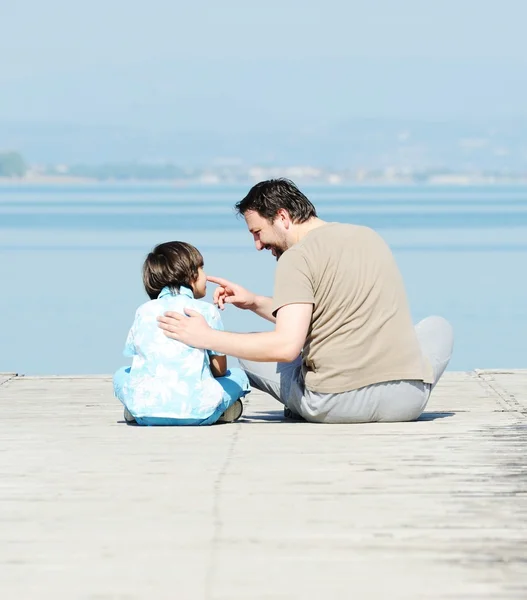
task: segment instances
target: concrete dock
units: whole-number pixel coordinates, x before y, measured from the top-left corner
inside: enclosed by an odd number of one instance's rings
[[[527,599],[527,371],[447,372],[433,394],[421,420],[403,424],[323,425],[284,421],[280,405],[258,391],[249,395],[243,420],[233,424],[199,428],[143,428],[124,424],[121,406],[112,396],[111,377],[22,377],[0,374],[0,596],[3,600],[150,599],[206,600],[313,599]]]

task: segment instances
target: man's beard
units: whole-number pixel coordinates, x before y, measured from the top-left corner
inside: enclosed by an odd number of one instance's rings
[[[280,257],[281,257],[285,250],[284,250],[277,246],[273,245],[268,245],[270,246],[266,246],[266,249],[270,250],[275,257],[277,261],[278,261]]]

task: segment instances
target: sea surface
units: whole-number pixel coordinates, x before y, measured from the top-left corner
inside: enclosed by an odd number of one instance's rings
[[[122,357],[124,342],[137,307],[147,299],[141,283],[141,266],[145,256],[154,245],[171,239],[194,243],[204,254],[206,271],[235,281],[261,294],[272,295],[275,260],[269,252],[257,252],[243,220],[234,214],[233,205],[245,195],[249,186],[179,186],[164,184],[133,184],[38,185],[0,183],[0,372],[12,371],[28,374],[82,374],[111,373],[129,360]],[[481,368],[527,368],[527,186],[456,187],[428,186],[352,186],[302,186],[324,220],[365,224],[378,230],[392,247],[405,281],[414,320],[433,314],[441,314],[452,322],[457,339],[450,370]],[[250,313],[229,307],[223,314],[226,329],[237,331],[267,331],[272,325]]]

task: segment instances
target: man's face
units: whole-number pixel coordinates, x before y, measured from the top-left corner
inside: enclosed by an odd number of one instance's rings
[[[282,220],[278,217],[271,223],[265,218],[258,214],[256,211],[248,210],[244,215],[247,226],[253,237],[256,249],[259,251],[264,249],[270,250],[277,260],[288,248],[286,237],[286,230],[283,225]]]

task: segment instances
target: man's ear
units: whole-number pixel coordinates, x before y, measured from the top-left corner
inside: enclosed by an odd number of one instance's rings
[[[287,210],[283,208],[280,208],[277,212],[276,218],[279,218],[284,227],[288,229],[290,227],[291,223],[291,218]]]

